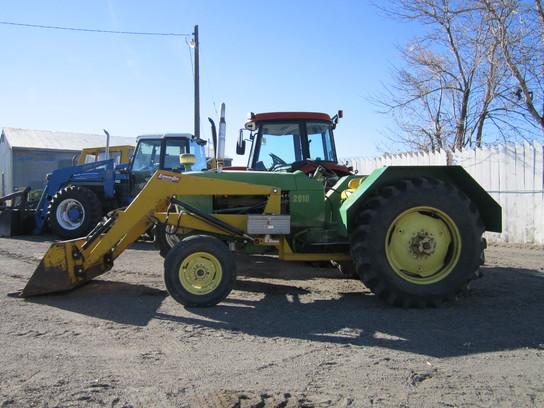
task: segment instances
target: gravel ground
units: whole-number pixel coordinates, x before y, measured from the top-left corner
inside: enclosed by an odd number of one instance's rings
[[[4,295],[0,297],[0,407],[374,407],[544,407],[544,250],[492,245],[486,252],[485,276],[473,284],[470,296],[438,309],[406,310],[390,307],[374,297],[360,282],[347,278],[335,269],[313,267],[306,264],[279,261],[271,256],[238,257],[239,278],[234,291],[224,302],[213,308],[185,308],[168,297],[162,281],[162,259],[150,242],[137,242],[118,259],[113,270],[82,287],[66,293],[23,299],[5,295],[23,287],[52,241],[52,236],[0,238],[0,283]]]

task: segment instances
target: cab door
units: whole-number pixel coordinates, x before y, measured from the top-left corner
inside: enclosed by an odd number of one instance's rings
[[[130,197],[133,198],[140,192],[151,177],[154,172],[160,168],[162,148],[162,139],[151,139],[147,140],[143,139],[138,142],[131,166],[129,170],[130,176]]]

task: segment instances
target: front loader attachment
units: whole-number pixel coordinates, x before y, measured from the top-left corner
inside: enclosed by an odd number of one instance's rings
[[[156,188],[141,192],[131,205],[125,209],[116,211],[106,220],[98,224],[94,230],[85,238],[55,243],[48,250],[20,295],[24,297],[70,290],[110,270],[113,266],[114,260],[131,244],[153,224],[152,220],[153,214],[157,211],[163,211],[167,208],[171,194],[165,193],[158,193]]]
[[[113,266],[113,260],[111,251],[105,254],[102,259],[92,265],[84,267],[80,248],[86,241],[84,238],[79,240],[69,241],[52,244],[22,291],[21,296],[31,296],[69,290],[78,286],[110,270]]]
[[[115,212],[106,220],[98,224],[96,228],[85,238],[55,243],[51,245],[20,295],[24,297],[70,290],[110,270],[113,266],[114,261],[127,247],[138,239],[152,224],[149,214],[153,214],[156,210],[161,211],[165,209],[169,199],[147,201],[146,205],[130,206],[125,210]]]
[[[70,290],[112,269],[114,260],[156,222],[170,223],[182,227],[249,238],[242,229],[246,224],[241,221],[247,221],[247,216],[237,215],[225,215],[217,218],[201,214],[197,209],[172,198],[177,195],[208,195],[212,193],[220,195],[238,194],[243,195],[265,195],[270,197],[269,203],[265,209],[266,213],[280,213],[281,190],[275,187],[202,177],[163,171],[157,171],[127,209],[115,211],[107,220],[100,223],[87,237],[79,239],[52,244],[19,296],[30,296]],[[182,204],[185,210],[194,214],[180,213],[178,218],[168,221],[167,209],[173,201]]]

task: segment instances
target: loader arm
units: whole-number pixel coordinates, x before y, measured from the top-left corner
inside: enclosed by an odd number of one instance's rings
[[[166,221],[168,216],[165,212],[175,195],[256,195],[269,196],[265,212],[279,214],[280,208],[281,190],[275,187],[239,182],[191,176],[190,173],[185,174],[163,171],[157,171],[133,201],[126,209],[115,211],[107,221],[98,225],[96,229],[84,238],[52,244],[25,287],[21,293],[22,297],[68,290],[78,286],[110,270],[113,266],[113,261],[155,222]],[[182,214],[178,219],[168,221],[181,227],[217,233],[225,232],[216,223],[203,221],[186,214]],[[230,225],[234,228],[245,232],[247,227],[247,215],[217,215],[216,218]]]

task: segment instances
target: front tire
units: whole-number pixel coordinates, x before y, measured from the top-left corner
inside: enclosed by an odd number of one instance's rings
[[[164,265],[164,281],[168,292],[176,301],[186,306],[201,307],[214,306],[228,296],[234,286],[236,279],[236,265],[235,258],[224,243],[215,238],[204,235],[193,235],[184,239],[171,249],[167,254]]]
[[[57,235],[63,239],[72,239],[85,236],[98,224],[102,217],[102,205],[98,197],[90,190],[86,188],[75,186],[69,186],[57,192],[53,197],[50,206],[49,215],[50,229]]]
[[[483,238],[484,227],[477,209],[463,193],[453,186],[432,178],[417,177],[402,180],[395,184],[380,188],[365,205],[355,221],[357,225],[351,237],[351,250],[357,273],[364,284],[378,296],[392,305],[406,307],[419,307],[438,306],[449,300],[453,300],[460,294],[468,291],[470,282],[479,276],[479,269],[483,262],[483,254],[486,244]]]

